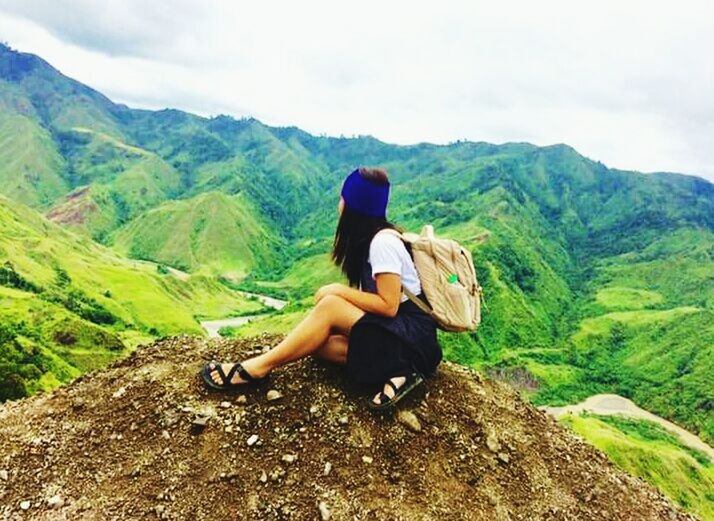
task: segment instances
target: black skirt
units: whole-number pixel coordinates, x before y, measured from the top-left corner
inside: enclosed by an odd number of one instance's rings
[[[442,358],[442,352],[437,340],[436,322],[411,301],[401,303],[396,316],[392,318],[371,313],[367,313],[354,324],[350,333],[347,356],[347,376],[356,383],[367,384],[382,383],[394,376],[403,376],[416,370],[426,376],[433,374]],[[367,264],[362,281],[362,290],[376,292],[376,287],[371,277],[371,267]]]

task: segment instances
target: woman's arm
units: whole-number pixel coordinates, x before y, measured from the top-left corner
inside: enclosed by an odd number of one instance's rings
[[[385,272],[377,274],[375,278],[378,293],[365,292],[339,283],[330,284],[319,289],[315,296],[316,303],[329,294],[336,295],[350,302],[364,311],[391,317],[396,316],[401,301],[401,278],[399,274]]]

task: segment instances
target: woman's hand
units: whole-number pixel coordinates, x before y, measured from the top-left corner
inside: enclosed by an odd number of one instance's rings
[[[319,303],[324,297],[328,295],[332,295],[341,296],[342,292],[347,287],[343,284],[337,283],[333,283],[324,286],[319,289],[315,294],[315,304]]]

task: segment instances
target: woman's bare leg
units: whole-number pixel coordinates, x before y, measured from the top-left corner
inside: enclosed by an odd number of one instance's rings
[[[342,365],[346,364],[349,339],[349,336],[339,334],[329,336],[325,343],[312,353],[312,356],[323,359],[330,362]]]
[[[266,353],[242,362],[244,369],[252,376],[256,378],[263,377],[273,369],[280,366],[311,354],[323,346],[331,335],[335,334],[348,335],[353,325],[364,315],[364,311],[338,296],[328,295],[322,299],[300,323],[275,347]],[[217,384],[221,383],[220,375],[214,370],[210,375]],[[231,383],[239,383],[243,381],[236,372]],[[223,364],[224,373],[230,369],[231,364]]]

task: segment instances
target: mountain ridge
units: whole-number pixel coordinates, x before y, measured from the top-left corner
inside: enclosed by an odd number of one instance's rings
[[[547,150],[565,148],[580,155],[575,148],[564,142],[554,143],[547,145],[538,145],[525,141],[509,141],[498,143],[460,139],[447,143],[435,143],[424,141],[407,144],[389,143],[369,134],[362,134],[351,137],[340,136],[314,135],[293,125],[279,126],[270,126],[251,116],[236,118],[228,114],[219,114],[212,116],[204,116],[182,109],[171,107],[156,110],[137,108],[113,101],[99,91],[64,74],[36,54],[21,52],[0,41],[0,58],[6,58],[0,61],[0,77],[17,81],[23,78],[13,73],[13,69],[27,72],[32,69],[22,68],[22,60],[33,64],[37,62],[44,69],[59,75],[83,92],[99,99],[108,106],[114,108],[117,115],[125,113],[148,114],[163,114],[214,122],[232,125],[256,123],[280,135],[297,135],[305,137],[340,141],[358,139],[362,139],[375,142],[379,145],[406,149],[427,147],[448,148],[463,145],[492,148],[504,147],[504,148],[524,146],[533,149]],[[656,170],[646,172],[614,167],[613,169],[622,172],[644,174],[661,174],[690,177],[712,184],[710,180],[695,174]],[[601,164],[601,162],[582,156],[591,161]],[[20,60],[21,66],[16,65]]]

